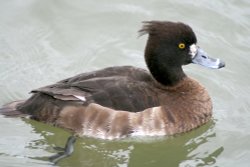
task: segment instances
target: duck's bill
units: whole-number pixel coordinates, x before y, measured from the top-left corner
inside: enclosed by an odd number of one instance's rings
[[[195,45],[194,45],[190,47],[190,51],[192,56],[193,56],[192,61],[192,63],[201,65],[206,67],[211,68],[217,69],[225,67],[225,63],[222,60],[214,58],[209,57],[206,52],[205,52],[200,48]],[[195,47],[197,48],[194,48]]]

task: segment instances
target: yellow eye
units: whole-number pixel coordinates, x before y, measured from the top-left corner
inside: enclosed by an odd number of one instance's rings
[[[183,43],[181,43],[177,46],[181,49],[184,49],[185,48],[185,44]]]

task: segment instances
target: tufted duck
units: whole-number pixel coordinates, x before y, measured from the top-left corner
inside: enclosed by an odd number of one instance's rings
[[[148,39],[145,51],[145,60],[149,71],[143,69],[130,66],[118,66],[81,74],[38,89],[32,90],[33,95],[29,99],[22,101],[16,101],[5,105],[0,111],[3,115],[10,116],[29,116],[33,119],[71,130],[76,134],[81,136],[83,135],[106,139],[111,139],[137,135],[172,135],[178,133],[186,132],[202,125],[210,120],[212,113],[212,105],[211,100],[205,88],[200,84],[186,75],[181,66],[193,63],[217,69],[225,66],[224,62],[218,59],[210,58],[202,49],[197,46],[197,42],[195,34],[188,25],[178,22],[156,21],[147,21],[140,31],[140,35],[148,34]]]

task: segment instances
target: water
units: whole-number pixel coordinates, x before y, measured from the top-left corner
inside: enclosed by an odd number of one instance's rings
[[[185,66],[186,73],[195,78],[205,85],[213,99],[214,107],[213,120],[206,125],[187,133],[173,137],[149,138],[140,138],[111,141],[106,141],[84,137],[78,140],[75,146],[76,150],[72,156],[62,161],[57,165],[64,167],[69,166],[100,167],[107,166],[134,167],[199,166],[248,167],[250,160],[250,120],[250,75],[249,71],[250,61],[249,57],[250,45],[250,2],[246,0],[233,0],[209,1],[201,0],[179,1],[157,0],[139,1],[118,1],[113,0],[105,1],[78,0],[72,1],[60,0],[25,0],[14,0],[10,1],[0,0],[0,105],[15,100],[29,97],[28,91],[79,73],[116,65],[132,65],[145,68],[143,57],[143,51],[146,40],[146,36],[138,38],[137,30],[141,28],[141,21],[148,20],[164,20],[181,21],[189,24],[197,34],[199,45],[211,55],[226,60],[226,68],[219,70],[211,70],[194,65]],[[63,146],[68,137],[69,133],[61,129],[26,119],[12,118],[5,118],[0,115],[0,162],[2,167],[13,166],[51,166],[45,157],[55,154],[53,146]]]

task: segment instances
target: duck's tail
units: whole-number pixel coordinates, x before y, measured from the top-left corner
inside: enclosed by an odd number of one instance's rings
[[[19,106],[25,102],[25,100],[20,100],[18,101],[11,102],[7,104],[6,104],[0,108],[0,114],[3,115],[11,117],[21,117],[26,115],[28,114],[25,114],[18,110],[18,106]]]

